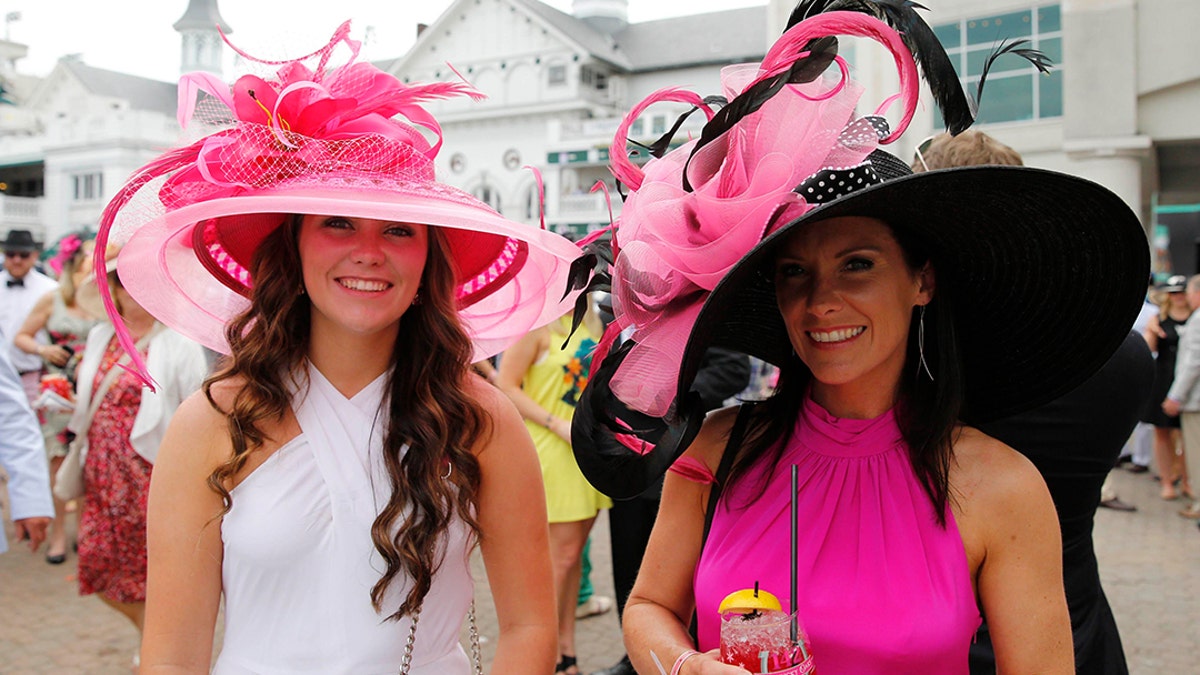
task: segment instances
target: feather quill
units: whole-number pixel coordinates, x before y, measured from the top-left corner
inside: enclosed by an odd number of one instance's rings
[[[884,21],[898,32],[919,66],[937,105],[941,109],[946,129],[952,134],[957,134],[969,127],[974,121],[974,107],[963,87],[950,59],[931,28],[916,11],[928,9],[912,0],[801,0],[789,17],[788,27],[818,14],[833,11],[853,11],[868,14]]]
[[[1032,43],[1027,38],[1003,43],[987,57],[982,67],[974,98],[971,102],[971,110],[973,118],[978,115],[978,107],[982,99],[983,88],[988,74],[994,62],[1001,56],[1007,54],[1012,54],[1023,58],[1035,67],[1041,74],[1048,74],[1053,64],[1050,58],[1041,51],[1024,46]]]

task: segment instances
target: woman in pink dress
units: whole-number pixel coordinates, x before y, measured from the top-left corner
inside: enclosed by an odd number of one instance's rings
[[[1140,305],[1149,259],[1139,220],[1118,196],[1098,185],[1062,174],[1004,165],[912,174],[904,162],[878,148],[898,139],[917,106],[916,64],[900,34],[920,47],[919,59],[955,133],[971,123],[971,109],[931,32],[915,14],[888,4],[891,27],[874,16],[844,11],[818,13],[812,1],[798,8],[787,31],[758,66],[727,68],[722,77],[729,103],[714,114],[709,99],[675,89],[659,91],[625,118],[614,147],[648,103],[666,100],[692,103],[711,117],[696,139],[667,154],[670,137],[651,144],[655,157],[639,167],[614,151],[613,171],[630,190],[614,240],[621,244],[612,263],[615,328],[633,336],[612,354],[599,353],[573,423],[577,454],[589,454],[586,439],[612,433],[629,449],[581,462],[595,487],[635,490],[670,466],[654,530],[624,617],[624,639],[638,673],[733,675],[747,671],[719,659],[720,603],[730,593],[759,586],[781,597],[783,612],[795,612],[820,674],[968,673],[968,647],[986,615],[1000,672],[1073,673],[1072,632],[1063,588],[1058,524],[1049,491],[1029,460],[971,426],[1044,403],[1073,388],[1099,369],[1122,342]],[[779,382],[769,399],[703,415],[691,386],[701,356],[713,346],[745,353],[780,367]],[[901,90],[873,116],[836,53],[838,35],[869,37],[892,51]],[[895,99],[904,105],[896,131],[881,112]],[[800,532],[794,551],[788,540],[793,521]],[[842,76],[820,76],[835,61]]]

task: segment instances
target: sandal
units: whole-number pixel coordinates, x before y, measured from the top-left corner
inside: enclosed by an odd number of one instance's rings
[[[557,675],[561,673],[565,675],[579,675],[579,670],[577,666],[577,660],[576,656],[570,656],[562,655],[560,661],[556,666],[555,674]]]

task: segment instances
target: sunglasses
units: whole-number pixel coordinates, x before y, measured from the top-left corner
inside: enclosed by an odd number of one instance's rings
[[[930,171],[923,154],[927,152],[936,135],[931,135],[918,144],[915,150],[917,157],[925,171]]]
[[[5,258],[11,258],[26,259],[32,256],[34,252],[28,251],[5,251]]]

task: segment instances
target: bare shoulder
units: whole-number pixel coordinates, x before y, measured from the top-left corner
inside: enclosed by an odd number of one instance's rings
[[[509,398],[499,388],[468,370],[462,375],[461,388],[469,396],[492,418],[494,423],[497,416],[502,417],[510,414],[519,416]]]
[[[56,294],[61,292],[57,289],[48,292],[39,297],[31,310],[33,312],[50,312],[53,306]]]
[[[1039,471],[1025,456],[1002,442],[972,427],[962,426],[953,445],[954,460],[951,467],[950,479],[957,496],[965,499],[967,504],[976,506],[978,510],[992,513],[1009,511],[1039,501],[1043,497],[1048,498],[1048,491]]]
[[[715,475],[728,442],[731,431],[740,410],[741,405],[734,405],[712,411],[707,415],[697,436],[684,454],[702,462]]]
[[[527,436],[520,414],[508,396],[500,389],[468,371],[462,376],[461,389],[478,404],[488,418],[488,431],[476,446],[476,454],[497,444],[498,440],[507,438],[518,431]]]
[[[155,464],[180,462],[199,467],[215,467],[229,457],[231,447],[225,414],[214,406],[202,388],[188,396],[175,411]],[[217,393],[214,386],[214,399]]]

